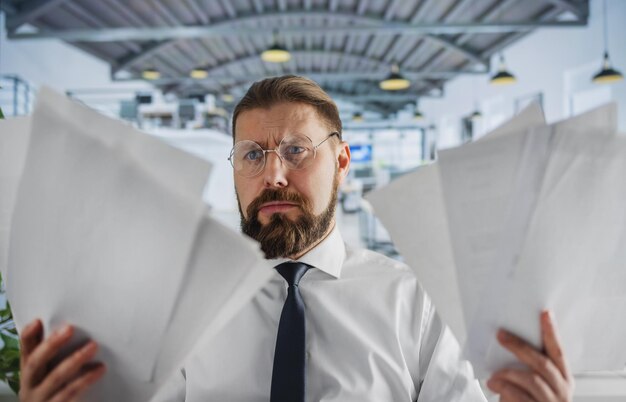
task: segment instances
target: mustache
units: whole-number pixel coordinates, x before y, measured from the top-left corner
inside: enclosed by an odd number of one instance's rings
[[[250,203],[246,210],[249,219],[257,216],[261,206],[265,203],[275,201],[283,201],[298,204],[303,211],[306,212],[310,211],[309,201],[301,195],[297,193],[286,190],[269,189],[265,189],[261,194]]]

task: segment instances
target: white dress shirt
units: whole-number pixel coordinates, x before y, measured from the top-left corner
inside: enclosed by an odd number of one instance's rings
[[[461,360],[458,343],[448,328],[443,324],[412,271],[406,265],[369,250],[347,248],[336,227],[328,237],[298,260],[312,266],[300,281],[299,287],[306,307],[306,402],[313,402],[391,402],[416,401],[423,402],[486,401],[468,362]],[[202,340],[184,367],[162,387],[153,402],[269,402],[274,351],[279,319],[287,293],[287,284],[277,271],[270,281],[238,315],[213,339]]]

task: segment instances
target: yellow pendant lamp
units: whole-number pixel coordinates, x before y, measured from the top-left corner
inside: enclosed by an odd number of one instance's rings
[[[196,79],[204,79],[208,77],[208,69],[206,68],[200,67],[196,67],[190,71],[190,77]]]
[[[411,84],[410,80],[409,80],[399,73],[399,67],[397,64],[393,64],[391,68],[391,72],[384,80],[380,81],[379,86],[382,90],[391,91],[403,90],[409,88]]]
[[[516,82],[516,77],[507,70],[505,60],[502,54],[500,56],[499,65],[497,73],[492,76],[489,83],[496,85],[505,85],[512,84]]]
[[[149,67],[151,68],[147,68],[142,71],[142,78],[146,79],[147,80],[156,80],[160,78],[161,77],[161,73],[157,70],[154,68]]]
[[[274,30],[274,38],[272,46],[271,46],[260,54],[263,61],[274,63],[283,63],[288,61],[291,59],[291,55],[289,51],[278,43],[278,32]]]

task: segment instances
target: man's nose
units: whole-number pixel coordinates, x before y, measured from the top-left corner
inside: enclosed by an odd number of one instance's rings
[[[286,176],[287,168],[277,152],[267,152],[265,156],[266,160],[263,174],[265,188],[278,187],[282,188],[287,186],[288,184]]]

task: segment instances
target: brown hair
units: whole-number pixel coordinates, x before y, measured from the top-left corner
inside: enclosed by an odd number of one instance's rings
[[[342,126],[338,109],[335,103],[329,95],[316,83],[308,78],[292,75],[284,75],[284,76],[268,78],[254,83],[236,106],[234,110],[232,121],[232,134],[234,140],[236,122],[239,114],[245,111],[260,108],[269,108],[281,102],[298,102],[310,105],[314,107],[318,115],[323,119],[330,129],[339,133],[339,137],[341,140]]]

